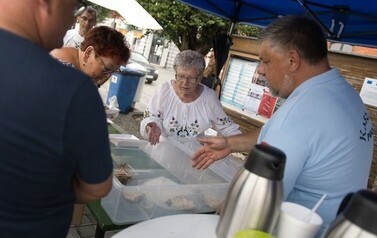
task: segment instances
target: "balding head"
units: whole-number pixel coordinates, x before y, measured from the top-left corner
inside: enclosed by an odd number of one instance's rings
[[[0,28],[6,30],[31,41],[49,50],[62,46],[62,40],[66,31],[70,28],[74,20],[73,12],[79,7],[79,1],[75,0],[0,0]]]

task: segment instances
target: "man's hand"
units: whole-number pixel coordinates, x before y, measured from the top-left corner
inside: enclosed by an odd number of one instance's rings
[[[159,127],[153,122],[151,122],[146,125],[146,129],[148,137],[148,142],[149,140],[150,144],[154,145],[158,143],[159,143],[159,138],[161,134],[161,131]]]
[[[200,142],[205,144],[195,152],[192,157],[192,167],[196,168],[197,169],[205,169],[209,167],[212,163],[223,158],[224,158],[231,153],[231,149],[227,139],[228,138],[220,136],[222,137],[208,137],[198,138],[199,143]]]

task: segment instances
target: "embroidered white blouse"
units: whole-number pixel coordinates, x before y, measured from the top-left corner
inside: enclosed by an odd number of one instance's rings
[[[161,135],[165,137],[195,137],[203,134],[207,129],[211,128],[215,130],[220,134],[226,136],[240,134],[239,125],[235,124],[225,113],[220,102],[216,96],[214,91],[205,86],[201,85],[204,88],[201,94],[195,101],[188,103],[183,103],[173,89],[172,80],[159,85],[147,108],[144,113],[144,118],[141,122],[140,127],[140,134],[145,138],[147,138],[146,125],[151,122],[155,122],[161,130]]]

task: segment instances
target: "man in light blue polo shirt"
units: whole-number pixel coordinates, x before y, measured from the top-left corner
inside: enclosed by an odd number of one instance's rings
[[[284,177],[284,196],[285,200],[301,204],[309,208],[313,207],[323,194],[327,194],[326,199],[317,211],[324,221],[322,229],[318,236],[322,233],[324,229],[335,217],[340,203],[346,194],[366,187],[372,158],[373,144],[372,135],[373,131],[370,119],[365,107],[357,92],[349,85],[336,69],[330,67],[327,56],[327,45],[321,29],[315,22],[303,17],[288,16],[278,19],[265,29],[261,34],[262,42],[259,54],[260,62],[258,73],[264,75],[267,81],[270,91],[277,96],[287,99],[260,131],[226,138],[222,137],[200,139],[205,145],[196,152],[193,157],[193,166],[197,168],[206,168],[213,162],[224,157],[231,152],[248,151],[257,143],[263,142],[280,149],[285,152],[287,159]]]

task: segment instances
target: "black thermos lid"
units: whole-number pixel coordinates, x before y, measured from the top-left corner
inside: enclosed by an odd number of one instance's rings
[[[256,144],[250,152],[244,167],[250,172],[270,180],[281,180],[283,179],[286,160],[286,156],[284,152],[280,150],[275,147],[264,144]]]
[[[345,207],[343,213],[344,217],[351,222],[355,224],[364,230],[377,235],[377,227],[376,223],[377,219],[377,193],[369,190],[361,190],[356,193],[350,198],[348,203]]]

